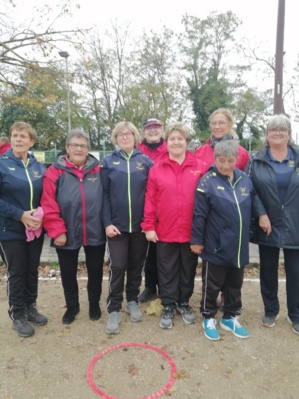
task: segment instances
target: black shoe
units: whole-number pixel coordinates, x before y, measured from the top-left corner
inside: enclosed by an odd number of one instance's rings
[[[138,296],[138,300],[141,302],[146,302],[148,301],[157,294],[156,290],[151,288],[145,287],[144,291]]]
[[[62,319],[62,323],[68,325],[72,323],[75,319],[75,316],[79,313],[80,309],[79,305],[78,305],[74,307],[68,307]]]
[[[89,304],[89,316],[90,320],[95,321],[100,319],[101,315],[101,310],[99,304],[100,303],[93,303]]]
[[[40,326],[41,326],[45,325],[48,321],[47,317],[46,317],[38,312],[35,303],[32,304],[26,308],[25,313],[25,317],[26,317],[28,321],[32,322]]]

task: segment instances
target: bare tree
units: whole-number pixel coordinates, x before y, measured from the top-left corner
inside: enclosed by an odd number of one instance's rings
[[[33,68],[38,64],[46,64],[50,62],[48,56],[63,42],[71,42],[75,43],[76,38],[73,34],[79,34],[80,30],[60,30],[55,28],[55,24],[69,9],[68,7],[71,0],[67,0],[61,3],[57,12],[53,16],[53,10],[48,6],[44,9],[36,9],[36,14],[28,25],[15,23],[14,19],[14,15],[17,11],[18,5],[12,0],[3,0],[3,5],[0,15],[0,83],[16,86],[21,83],[18,80],[18,76],[21,70]],[[41,25],[40,20],[45,20],[46,25]],[[41,19],[41,15],[47,15],[50,17]]]

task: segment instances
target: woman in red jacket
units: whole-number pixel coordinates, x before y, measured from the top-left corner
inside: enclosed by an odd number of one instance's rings
[[[206,165],[186,150],[190,134],[189,129],[186,125],[180,122],[175,122],[166,128],[165,137],[167,144],[168,152],[150,171],[148,181],[145,201],[144,220],[141,225],[146,234],[147,241],[157,242],[157,261],[159,280],[159,286],[161,301],[164,308],[160,323],[160,327],[164,329],[172,329],[175,309],[181,314],[185,324],[195,324],[195,317],[189,303],[189,299],[193,293],[195,272],[197,264],[197,255],[191,252],[190,247],[191,230],[195,188],[198,180],[207,170]]]
[[[228,109],[222,108],[217,109],[211,114],[209,119],[210,123],[211,135],[205,144],[196,149],[194,155],[199,159],[206,163],[210,167],[214,162],[214,148],[217,142],[224,140],[233,140],[235,134],[233,130],[234,119],[232,113]],[[239,145],[238,148],[238,156],[236,166],[240,170],[244,171],[247,164],[249,160],[250,156],[246,149]]]

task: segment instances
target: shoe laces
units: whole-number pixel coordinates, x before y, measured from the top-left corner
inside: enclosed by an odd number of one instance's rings
[[[232,318],[234,330],[238,329],[236,328],[240,328],[242,327],[238,320],[238,317],[232,317],[231,320]]]
[[[173,316],[174,311],[173,309],[169,307],[165,307],[163,311],[163,318],[172,318]]]
[[[21,318],[17,320],[15,320],[16,323],[21,325],[25,325],[28,324],[28,320],[24,317]]]
[[[215,330],[216,328],[216,323],[215,319],[211,318],[209,320],[208,318],[207,324],[207,328],[211,330]]]

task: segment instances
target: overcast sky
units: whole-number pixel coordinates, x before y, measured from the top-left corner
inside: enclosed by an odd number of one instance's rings
[[[161,24],[175,30],[181,30],[181,18],[185,13],[204,19],[211,11],[224,12],[231,10],[244,22],[238,31],[238,36],[247,38],[254,43],[262,43],[264,48],[274,55],[275,52],[278,0],[150,0],[146,1],[136,0],[74,0],[74,4],[79,4],[81,8],[73,8],[72,18],[67,16],[64,21],[64,27],[90,27],[96,25],[100,27],[111,27],[111,21],[117,19],[118,23],[131,22],[131,27],[137,31],[152,28],[157,29]],[[298,57],[299,49],[297,37],[298,29],[298,7],[299,0],[285,0],[286,5],[285,26],[285,36],[284,45],[286,66],[290,68],[294,66]],[[12,0],[20,6],[15,9],[15,15],[23,20],[25,15],[29,19],[33,14],[30,9],[35,6],[39,7],[43,4],[48,4],[55,9],[55,5],[63,2],[58,0]]]
[[[136,28],[158,27],[160,23],[173,29],[180,28],[181,15],[188,14],[204,18],[212,11],[223,12],[231,10],[243,21],[243,25],[240,29],[240,35],[249,37],[255,39],[259,42],[268,42],[269,47],[275,52],[276,30],[278,4],[278,0],[175,0],[151,0],[147,1],[133,0],[110,0],[103,2],[92,0],[83,0],[79,11],[75,14],[87,23],[96,23],[109,26],[110,20],[116,18],[120,21],[131,21]],[[298,42],[294,36],[298,30],[298,0],[285,0],[286,5],[285,28],[285,47],[286,53],[299,53]]]

